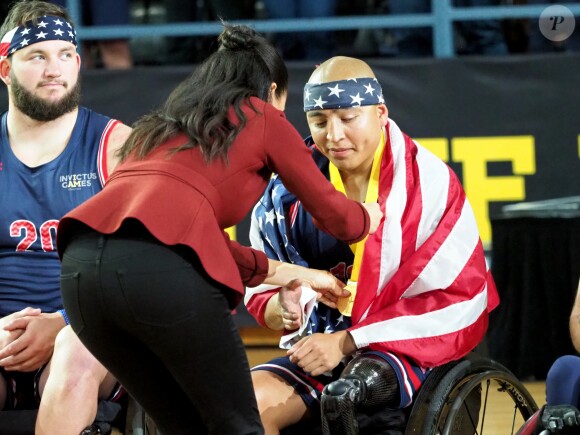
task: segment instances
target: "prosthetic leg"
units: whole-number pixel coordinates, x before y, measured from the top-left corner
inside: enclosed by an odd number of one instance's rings
[[[400,394],[398,380],[393,368],[383,359],[378,356],[370,354],[357,356],[346,366],[339,379],[331,383],[324,388],[321,399],[322,429],[324,435],[358,435],[358,426],[355,409],[361,407],[367,408],[390,407],[398,407],[400,399]]]

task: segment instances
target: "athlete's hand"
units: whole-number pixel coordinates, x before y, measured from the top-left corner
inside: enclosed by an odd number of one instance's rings
[[[33,316],[40,314],[40,309],[36,309],[28,307],[22,310],[11,314],[0,319],[0,351],[16,339],[22,335],[25,331],[25,327],[17,329],[10,328],[10,326],[14,320],[28,317]],[[10,330],[4,330],[8,326]]]
[[[373,202],[371,203],[364,203],[362,204],[368,212],[370,219],[369,234],[373,234],[376,231],[384,216],[382,212],[378,203]]]
[[[302,309],[300,305],[300,300],[302,293],[302,285],[305,285],[301,280],[295,279],[290,282],[279,290],[278,297],[278,301],[282,318],[284,329],[289,330],[294,330],[299,328],[302,323]]]
[[[42,313],[39,308],[34,308],[28,307],[16,312],[11,314],[0,319],[0,329],[3,329],[13,321],[17,319],[21,319],[27,317],[36,316]]]
[[[66,325],[60,313],[40,313],[34,315],[17,318],[10,321],[8,325],[4,326],[4,330],[10,332],[20,330],[25,330],[22,334],[9,344],[0,350],[0,364],[6,371],[20,371],[24,372],[33,371],[41,367],[49,361],[53,353],[56,336],[61,329]]]
[[[345,356],[350,355],[357,349],[348,331],[339,331],[334,333],[328,334],[316,333],[302,339],[291,347],[287,353],[291,361],[301,367],[304,371],[312,376],[317,376],[334,369],[341,361]]]

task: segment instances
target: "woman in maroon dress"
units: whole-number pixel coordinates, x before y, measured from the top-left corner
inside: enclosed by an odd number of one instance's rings
[[[382,216],[377,204],[363,204],[351,201],[332,187],[315,165],[298,132],[288,122],[283,113],[288,87],[287,70],[279,55],[265,39],[246,26],[226,26],[219,38],[220,48],[175,89],[160,111],[141,118],[121,151],[122,162],[101,192],[65,216],[58,227],[58,245],[62,260],[62,288],[64,304],[72,326],[86,347],[116,376],[166,434],[246,434],[263,433],[251,383],[245,350],[230,313],[240,300],[245,287],[265,283],[283,285],[298,277],[333,301],[343,290],[330,274],[270,260],[263,253],[230,241],[224,229],[241,221],[263,193],[273,171],[279,173],[288,189],[297,195],[316,220],[317,225],[338,239],[354,243],[376,228]]]

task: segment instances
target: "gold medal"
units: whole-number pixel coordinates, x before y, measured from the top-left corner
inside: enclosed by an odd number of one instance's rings
[[[337,307],[341,314],[351,317],[352,313],[352,309],[354,302],[356,294],[357,288],[357,283],[350,280],[344,288],[350,292],[350,296],[346,297],[339,298],[337,302]]]
[[[365,243],[368,237],[365,237],[363,240],[356,243],[350,244],[350,248],[354,254],[354,260],[349,281],[345,287],[350,293],[349,297],[338,298],[337,307],[340,313],[346,316],[351,316],[357,289],[357,284],[364,251]],[[385,147],[385,131],[383,127],[380,142],[375,152],[369,182],[366,193],[365,202],[369,203],[378,201],[378,197],[380,173],[380,168],[383,156],[383,151]],[[330,162],[329,167],[330,181],[336,189],[346,195],[346,191],[338,168]]]

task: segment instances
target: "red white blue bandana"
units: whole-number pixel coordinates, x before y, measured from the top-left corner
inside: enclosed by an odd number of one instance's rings
[[[320,109],[338,109],[348,107],[356,107],[370,105],[384,104],[382,89],[376,78],[349,78],[351,79],[319,83],[307,83],[304,88],[304,112]]]
[[[23,26],[19,26],[11,30],[4,35],[0,43],[0,59],[4,59],[19,50],[33,44],[49,40],[60,40],[70,42],[77,47],[76,36],[76,32],[73,26],[62,17],[54,16],[43,16],[35,20],[36,24],[32,21],[26,22]]]

